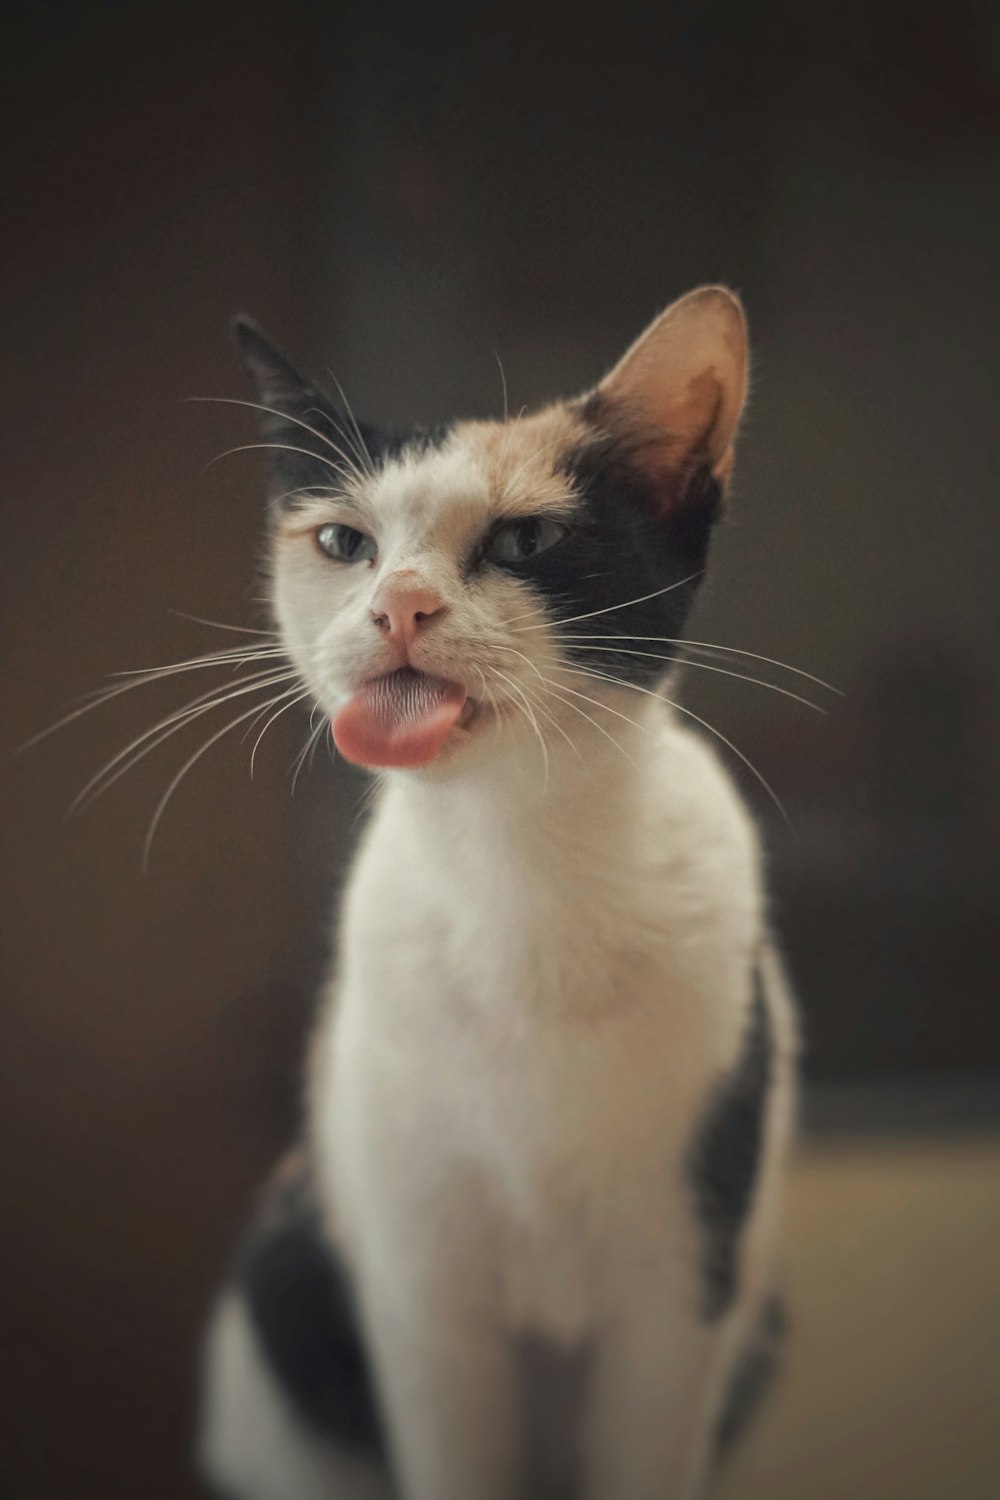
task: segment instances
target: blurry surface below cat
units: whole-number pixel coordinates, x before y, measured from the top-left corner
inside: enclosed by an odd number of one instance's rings
[[[1000,1240],[1000,1141],[986,1138],[945,1145],[936,1140],[897,1146],[860,1141],[801,1151],[790,1188],[787,1237],[792,1330],[782,1379],[719,1488],[717,1500],[846,1500],[850,1495],[882,1500],[992,1500],[1000,1491],[1000,1303],[996,1288],[996,1248]]]

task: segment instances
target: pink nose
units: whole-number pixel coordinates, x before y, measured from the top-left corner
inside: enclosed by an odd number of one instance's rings
[[[399,577],[387,579],[376,595],[372,609],[372,619],[377,628],[391,640],[408,646],[428,623],[446,613],[447,607],[435,591],[425,586]]]

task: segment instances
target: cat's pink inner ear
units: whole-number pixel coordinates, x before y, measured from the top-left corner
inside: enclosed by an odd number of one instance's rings
[[[703,287],[678,300],[651,324],[597,388],[598,407],[609,426],[631,438],[636,462],[667,478],[706,464],[720,482],[725,483],[732,466],[735,435],[746,398],[748,378],[748,351],[745,319],[738,297],[723,287]]]

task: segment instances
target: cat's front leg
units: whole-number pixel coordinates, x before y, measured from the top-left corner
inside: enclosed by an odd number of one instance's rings
[[[693,1500],[702,1495],[708,1468],[721,1353],[719,1334],[666,1288],[638,1279],[634,1282],[597,1346],[584,1439],[584,1500]]]
[[[381,1287],[369,1285],[365,1297],[365,1319],[400,1490],[406,1500],[515,1500],[518,1482],[517,1407],[511,1349],[502,1331],[490,1321],[448,1304],[447,1292],[430,1298],[401,1294],[400,1286]]]

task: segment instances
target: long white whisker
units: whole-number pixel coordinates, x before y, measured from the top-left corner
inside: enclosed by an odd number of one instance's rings
[[[314,726],[311,725],[311,731],[308,735],[302,748],[293,764],[292,771],[291,795],[294,795],[297,781],[310,752],[314,752],[319,739],[327,723],[325,717]]]
[[[271,714],[260,731],[252,748],[250,760],[250,779],[253,780],[256,754],[261,741],[268,730],[282,714],[303,701],[311,695],[308,688],[299,693],[297,697],[293,697],[290,702],[284,704]]]
[[[841,690],[816,675],[783,661],[744,649],[719,644],[656,636],[613,634],[602,633],[589,635],[570,633],[563,637],[556,633],[552,639],[562,644],[570,644],[580,641],[592,640],[642,642],[670,645],[750,658],[779,668],[808,680],[840,697],[845,696]]]
[[[547,793],[550,769],[548,749],[536,717],[525,694],[515,681],[496,667],[488,667],[491,674],[501,679],[517,694],[523,707],[523,711],[537,738],[543,757],[545,780],[544,789]]]
[[[507,384],[503,367],[498,351],[494,350],[494,355],[499,371],[501,380],[503,399],[503,424],[506,426],[508,422],[509,411],[508,406],[508,395]]]
[[[609,675],[586,670],[561,667],[561,670],[589,677],[594,680],[607,682],[617,687],[642,693],[667,704],[699,724],[729,748],[752,773],[770,797],[788,827],[792,831],[792,824],[784,807],[777,795],[762,774],[743,752],[719,730],[689,709],[660,693],[621,680]]]
[[[609,644],[605,645],[584,645],[580,648],[587,651],[609,652],[619,655],[641,657],[663,662],[688,666],[717,673],[764,688],[796,701],[818,713],[825,715],[827,710],[801,695],[768,681],[723,667],[678,656],[625,649]]]
[[[542,715],[563,738],[582,762],[583,756],[579,748],[558,720],[544,705],[539,694],[532,691],[525,685],[522,690],[532,703],[537,711]]]
[[[356,479],[356,475],[325,457],[310,450],[287,444],[257,442],[233,447],[217,455],[205,466],[205,470],[227,457],[247,451],[265,451],[270,450],[303,455],[315,462],[321,463],[349,484]]]
[[[493,648],[502,650],[515,655],[526,663],[540,680],[544,680],[540,671],[534,662],[524,653],[514,648],[504,644],[494,643]]]
[[[349,420],[352,425],[356,439],[356,447],[362,466],[370,477],[374,477],[375,473],[374,461],[365,441],[358,422],[341,383],[328,365],[327,372],[335,384]]]
[[[369,476],[367,468],[363,463],[358,464],[357,447],[350,432],[338,424],[337,430],[339,435],[343,437],[348,446],[342,447],[331,439],[327,438],[328,445],[341,456],[360,486]],[[311,407],[309,411],[316,411],[318,415],[324,415],[321,408]]]
[[[309,758],[309,766],[310,772],[314,764],[317,747],[322,742],[326,743],[331,763],[336,761],[336,751],[333,739],[331,723],[328,719],[320,722],[321,735],[314,742]]]
[[[556,718],[545,710],[540,701],[535,695],[531,694],[531,700],[539,711],[563,737],[581,760],[582,756],[577,746]],[[524,653],[514,648],[497,643],[495,648],[513,654],[526,663],[544,686],[546,681],[536,664]],[[524,692],[528,693],[528,689],[524,688]]]
[[[563,696],[563,692],[570,694],[574,697],[593,704],[598,707],[607,708],[601,702],[567,688],[562,690],[546,678],[546,683],[550,693],[567,707],[576,712],[585,719],[623,755],[626,760],[638,770],[637,763],[614,737],[588,713],[567,697]],[[627,718],[623,715],[616,714],[618,718]],[[626,719],[630,724],[635,721]]]
[[[145,685],[196,667],[219,665],[226,665],[232,658],[228,652],[212,655],[141,672],[125,682],[94,690],[83,695],[89,700],[34,735],[17,747],[13,754],[18,756],[84,715],[123,694]],[[248,653],[246,660],[252,660],[272,655],[279,656],[285,654],[279,650],[272,653],[269,647],[259,652]]]
[[[605,710],[643,733],[650,733],[648,727],[604,703],[550,678],[545,678],[546,685],[550,687],[556,686],[563,692],[579,698]],[[598,681],[598,674],[587,672],[582,669],[575,669],[564,667],[559,667],[560,672],[571,672],[575,675],[591,676]],[[654,693],[650,696],[659,696]]]
[[[68,810],[69,816],[105,792],[122,776],[142,759],[189,722],[237,697],[269,688],[298,675],[290,671],[279,674],[263,673],[236,689],[229,688],[222,694],[217,688],[199,695],[182,708],[174,711],[138,736],[114,756],[90,779],[73,800]]]
[[[212,735],[185,763],[172,779],[154,811],[143,846],[142,861],[142,868],[145,873],[148,869],[150,850],[158,825],[171,798],[180,783],[197,762],[218,740],[259,711],[259,704],[240,715]]]
[[[564,618],[559,618],[556,622],[560,627],[577,621],[594,617],[624,609],[663,595],[693,581],[704,573],[702,568],[672,584],[633,599],[607,606],[603,608]],[[522,626],[518,634],[544,628],[544,624],[532,626]],[[527,617],[526,616],[516,616],[504,623],[509,625],[519,619]]]
[[[286,654],[281,646],[246,649],[234,648],[153,668],[129,669],[120,669],[108,674],[115,678],[141,678],[148,681],[192,670],[215,666],[238,665],[282,656]]]
[[[192,396],[186,399],[193,403],[229,404],[243,407],[278,417],[280,420],[290,422],[314,436],[346,462],[349,468],[359,480],[364,478],[355,461],[326,434],[320,432],[317,428],[285,411],[250,401],[232,398]]]
[[[210,619],[171,608],[168,612],[177,617],[196,623],[227,631],[250,635],[254,635],[276,639],[275,631],[235,625]]]

